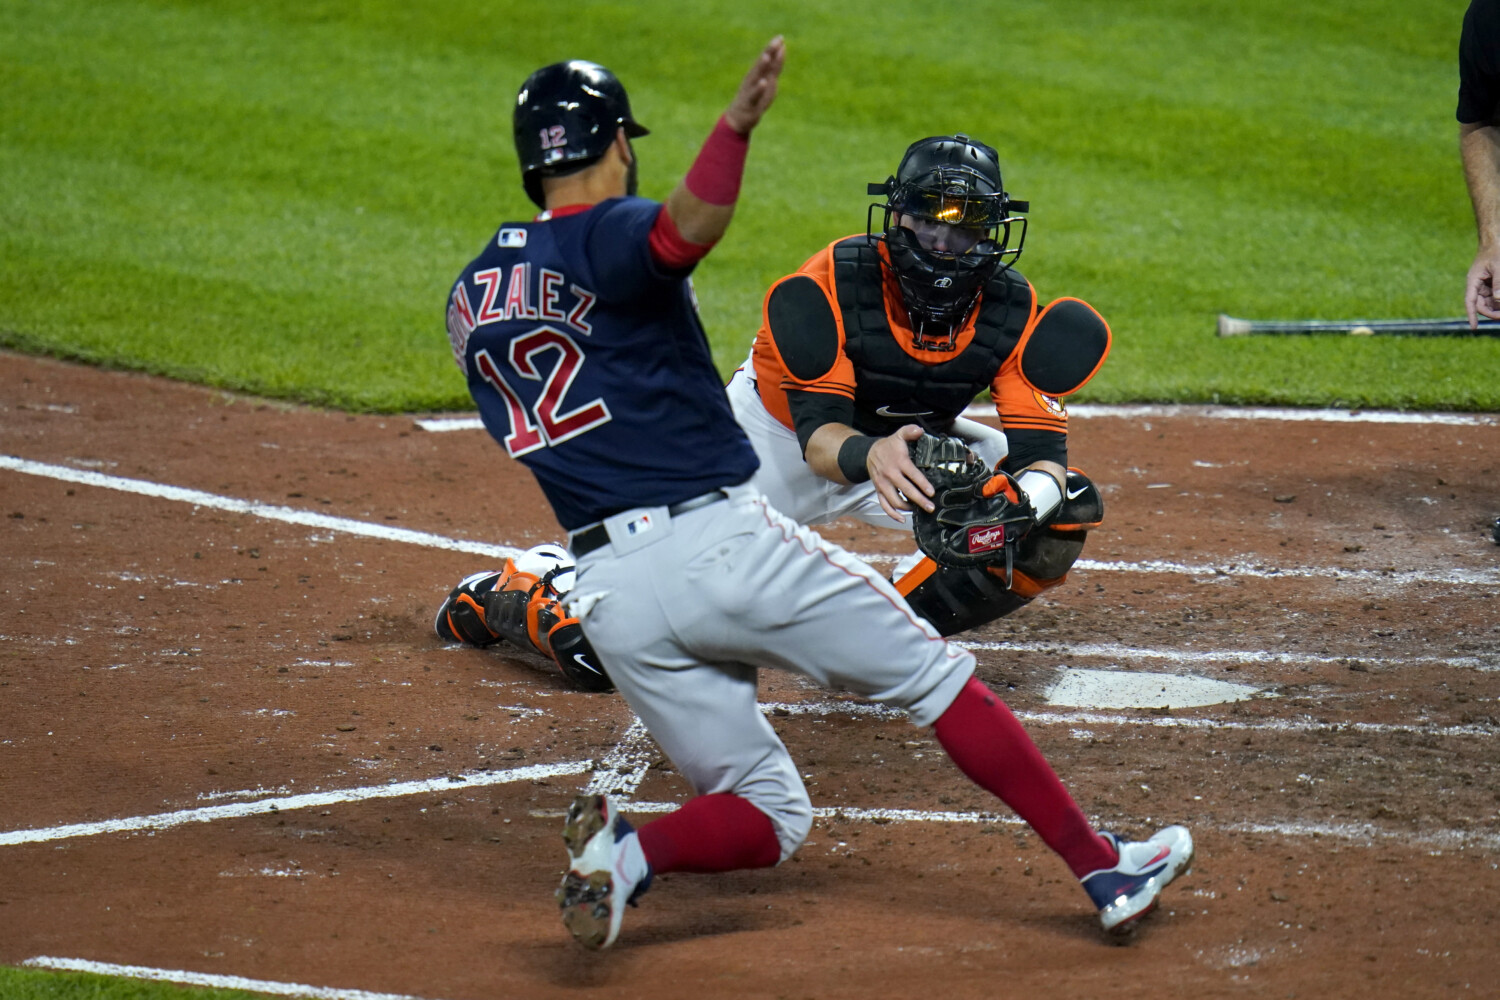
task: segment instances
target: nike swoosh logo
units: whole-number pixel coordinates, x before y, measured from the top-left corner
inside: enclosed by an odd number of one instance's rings
[[[600,673],[599,669],[587,661],[585,657],[581,654],[574,654],[573,658],[575,662],[585,669],[595,673]]]
[[[1085,487],[1081,487],[1076,490],[1066,492],[1066,498],[1069,500],[1075,499],[1088,489]]]
[[[926,410],[928,411],[903,412],[890,410],[888,406],[882,405],[875,411],[877,415],[885,417],[897,418],[910,417],[916,417],[932,415],[934,411]]]

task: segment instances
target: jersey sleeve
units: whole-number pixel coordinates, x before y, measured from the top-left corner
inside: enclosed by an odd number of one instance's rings
[[[1060,399],[1045,395],[1026,384],[1019,371],[1019,358],[1014,352],[1002,365],[991,385],[991,395],[1011,448],[1004,465],[1008,472],[1018,470],[1038,461],[1051,461],[1067,466],[1067,418],[1065,405]]]
[[[651,233],[662,205],[644,198],[626,197],[603,203],[601,210],[591,213],[590,224],[584,236],[586,254],[596,293],[606,302],[626,302],[646,298],[659,293],[662,284],[683,279],[691,269],[669,270],[657,264],[650,250]]]

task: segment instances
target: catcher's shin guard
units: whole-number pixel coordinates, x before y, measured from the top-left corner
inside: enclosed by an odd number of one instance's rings
[[[916,613],[925,619],[943,636],[950,636],[1000,618],[1029,603],[1030,599],[1005,586],[1002,566],[998,575],[986,567],[957,567],[941,566],[925,555],[917,566],[894,582]],[[1023,574],[1013,569],[1012,586],[1022,583]]]
[[[571,683],[587,691],[609,691],[614,686],[585,636],[577,619],[567,615],[552,584],[555,571],[551,571],[539,578],[529,573],[515,572],[486,601],[486,624],[497,634],[520,648],[529,648],[554,661]]]
[[[466,578],[453,589],[440,607],[435,617],[434,628],[439,638],[449,642],[462,642],[481,647],[490,645],[500,640],[501,636],[486,624],[485,604],[494,587],[514,571],[510,560],[506,560],[505,568],[498,571],[481,571]]]
[[[552,656],[565,676],[577,686],[587,691],[600,692],[614,690],[612,682],[584,634],[580,623],[574,618],[561,619],[552,629],[547,637]]]
[[[1068,470],[1062,503],[1050,523],[1033,529],[1021,542],[1012,567],[1010,586],[1006,587],[1004,566],[960,568],[940,565],[928,557],[894,583],[912,607],[944,637],[965,631],[1009,615],[1048,589],[1061,584],[1080,555],[1089,529],[1101,524],[1103,516],[1102,497],[1087,476],[1075,469]]]
[[[1078,469],[1069,467],[1067,471],[1063,502],[1049,523],[1049,527],[1059,531],[1084,532],[1101,524],[1104,516],[1103,496],[1089,478]]]

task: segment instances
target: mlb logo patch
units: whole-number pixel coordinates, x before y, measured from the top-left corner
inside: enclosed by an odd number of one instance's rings
[[[639,517],[627,523],[626,527],[628,534],[633,536],[647,532],[651,530],[654,522],[650,514],[644,514]]]
[[[527,230],[519,228],[501,228],[497,238],[497,245],[503,248],[517,248],[524,247],[527,242]]]
[[[1003,548],[1005,541],[1005,525],[996,525],[995,526],[971,528],[968,535],[968,550],[972,555],[994,551]]]

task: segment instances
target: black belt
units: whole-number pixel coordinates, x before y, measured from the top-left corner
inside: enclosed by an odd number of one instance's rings
[[[569,544],[570,551],[575,559],[596,550],[609,543],[608,533],[604,525],[600,523],[572,535]],[[696,509],[728,498],[728,493],[721,488],[689,499],[667,507],[669,516],[676,517]]]

